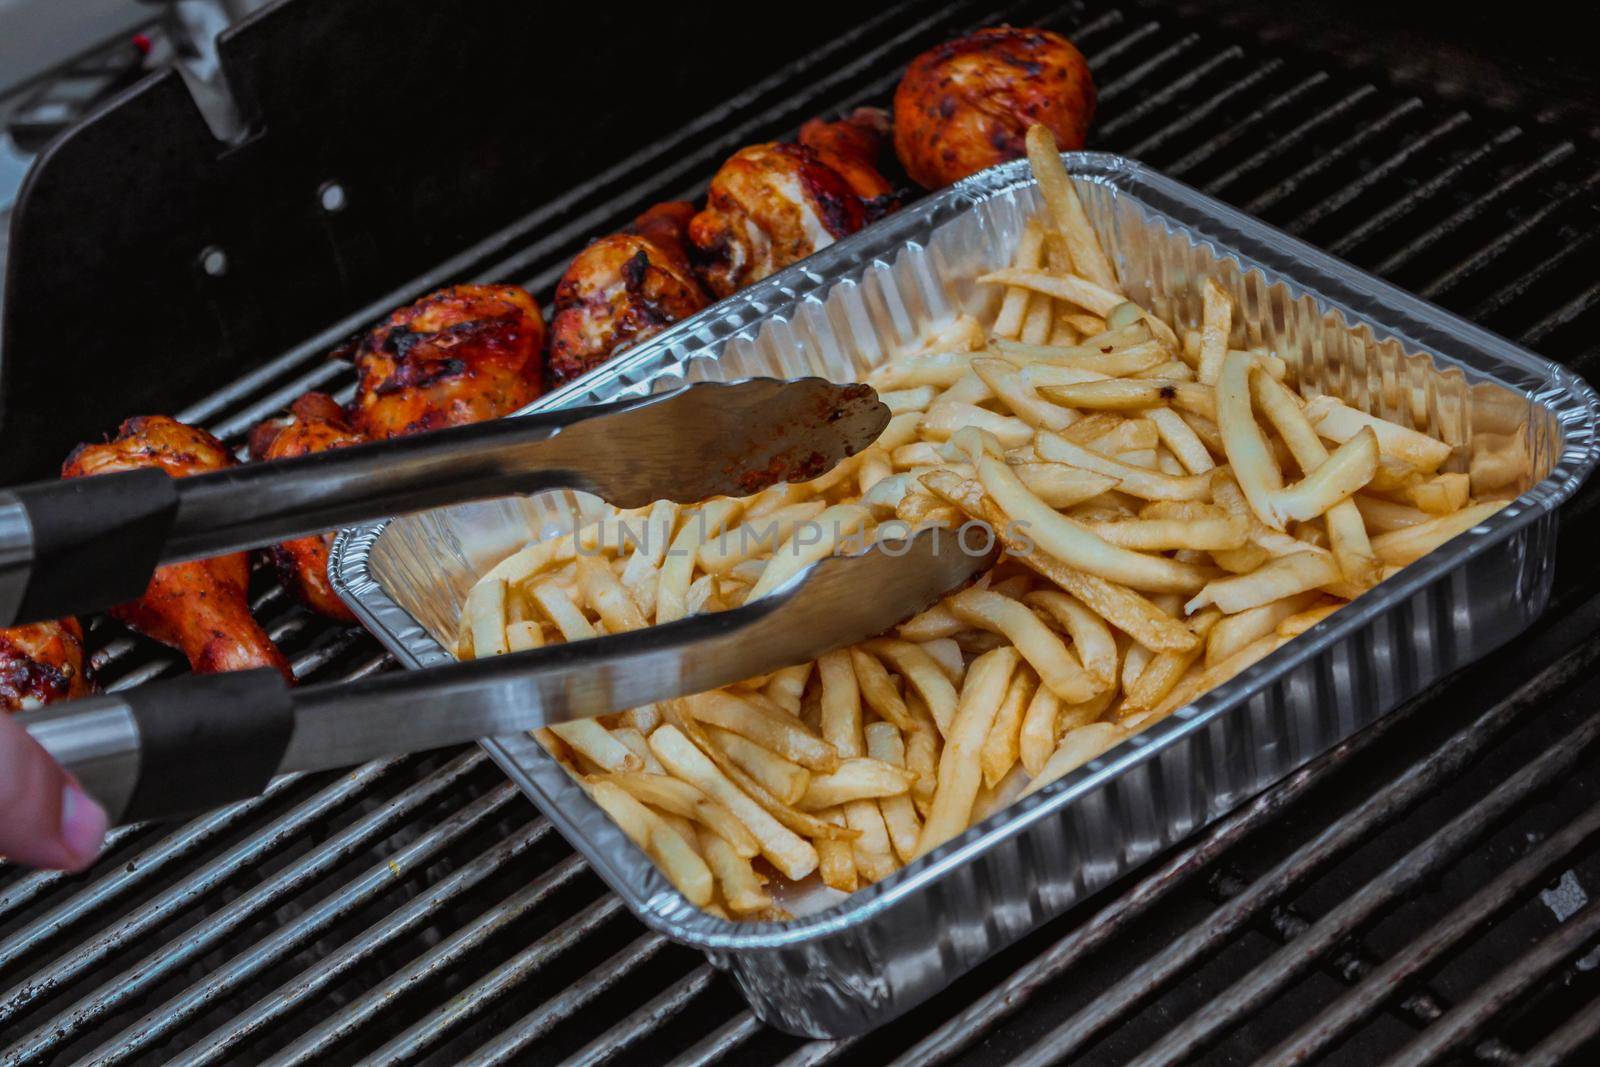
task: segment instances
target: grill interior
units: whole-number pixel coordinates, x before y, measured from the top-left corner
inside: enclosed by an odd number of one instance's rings
[[[1548,614],[1528,637],[1421,698],[976,971],[935,1001],[863,1039],[808,1042],[763,1027],[699,954],[670,945],[638,924],[482,754],[471,747],[277,782],[268,796],[185,823],[118,830],[106,858],[82,877],[0,870],[0,1028],[7,1062],[146,1061],[598,1062],[612,1058],[679,1062],[1232,1062],[1322,1054],[1343,1062],[1558,1063],[1576,1058],[1600,1033],[1600,907],[1586,898],[1599,885],[1600,773],[1596,769],[1600,576],[1588,562],[1598,489],[1591,487],[1563,511],[1556,589]],[[1093,147],[1129,154],[1580,371],[1600,356],[1600,153],[1586,136],[1458,100],[1444,102],[1184,14],[1136,6],[953,3],[890,8],[680,131],[177,415],[233,440],[307,388],[350,390],[349,368],[322,358],[336,341],[391,307],[447,281],[515,280],[543,296],[580,244],[663,198],[693,196],[735,147],[790,132],[810,115],[887,99],[906,61],[923,48],[971,27],[1003,21],[1062,29],[1085,51],[1102,91]],[[387,668],[389,660],[363,631],[332,628],[292,604],[259,574],[256,611],[304,680],[331,681]],[[103,620],[92,627],[93,662],[115,689],[181,669],[174,655]]]

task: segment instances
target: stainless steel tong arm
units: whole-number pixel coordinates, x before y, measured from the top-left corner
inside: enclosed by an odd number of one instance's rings
[[[422,670],[378,675],[356,682],[288,689],[274,670],[186,678],[55,705],[21,716],[34,738],[73,771],[117,821],[133,821],[197,810],[256,794],[279,772],[323,769],[626,709],[717,688],[878,635],[982,574],[993,562],[993,540],[944,529],[926,529],[902,540],[879,541],[858,554],[821,559],[767,596],[731,610],[610,636]]]
[[[812,478],[876,440],[889,414],[867,386],[834,384],[815,377],[786,381],[758,378],[729,383],[699,383],[675,391],[602,405],[542,412],[268,463],[249,464],[177,480],[154,468],[0,490],[0,626],[108,607],[137,597],[158,565],[255,547],[360,521],[467,501],[555,488],[583,489],[625,509],[664,499],[687,503],[718,495],[744,495],[776,482]]]

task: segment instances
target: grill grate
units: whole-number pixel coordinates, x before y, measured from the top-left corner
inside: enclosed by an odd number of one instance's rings
[[[0,870],[0,1027],[7,1061],[300,1062],[370,1056],[375,1062],[599,1062],[612,1058],[714,1062],[1178,1061],[1335,1056],[1354,1062],[1563,1062],[1600,1034],[1600,978],[1586,953],[1600,930],[1600,906],[1563,899],[1546,885],[1600,886],[1594,753],[1600,581],[1583,562],[1596,522],[1594,488],[1564,511],[1557,589],[1546,620],[1514,648],[1438,687],[974,973],[931,1004],[867,1037],[841,1042],[802,1041],[763,1027],[701,957],[643,930],[475,749],[392,760],[346,773],[279,780],[267,795],[178,826],[118,830],[105,859],[84,877]],[[1103,94],[1096,146],[1138,157],[1584,372],[1600,353],[1595,146],[1509,117],[1403,93],[1186,18],[1148,10],[967,3],[889,9],[588,183],[179,414],[233,439],[307,388],[350,389],[349,370],[322,358],[333,343],[382,312],[446,281],[512,278],[544,294],[583,240],[664,197],[692,194],[737,145],[790,131],[809,115],[886,98],[909,56],[963,28],[1006,20],[1064,29],[1088,55]],[[303,679],[336,680],[391,666],[366,634],[327,628],[264,582],[254,606]],[[93,663],[115,689],[177,669],[169,652],[104,621],[92,627]]]

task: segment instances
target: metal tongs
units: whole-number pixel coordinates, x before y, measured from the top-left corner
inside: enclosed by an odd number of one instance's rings
[[[901,539],[880,540],[857,554],[822,558],[769,594],[735,609],[609,636],[410,672],[293,689],[272,669],[182,678],[60,704],[23,714],[21,722],[105,807],[114,824],[183,814],[258,795],[280,772],[319,770],[602,714],[711,689],[799,662],[881,633],[982,574],[993,562],[992,542],[976,552],[954,530],[926,529]],[[562,482],[637,506],[660,497],[688,502],[723,493],[747,493],[765,483],[814,477],[875,440],[888,414],[870,390],[809,380],[796,383],[746,382],[708,394],[704,385],[674,395],[695,404],[700,427],[680,430],[662,424],[653,455],[636,457],[650,472],[629,473],[621,456],[636,455],[633,429],[585,438],[613,482],[594,476],[581,450],[573,452]],[[786,423],[749,406],[750,391],[797,390],[804,392]],[[683,452],[685,439],[694,439],[698,452]],[[440,503],[432,496],[408,509]]]

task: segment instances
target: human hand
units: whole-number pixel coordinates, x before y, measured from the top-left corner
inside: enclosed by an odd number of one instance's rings
[[[0,857],[36,867],[77,871],[87,867],[99,853],[108,824],[104,809],[12,718],[0,712]]]

